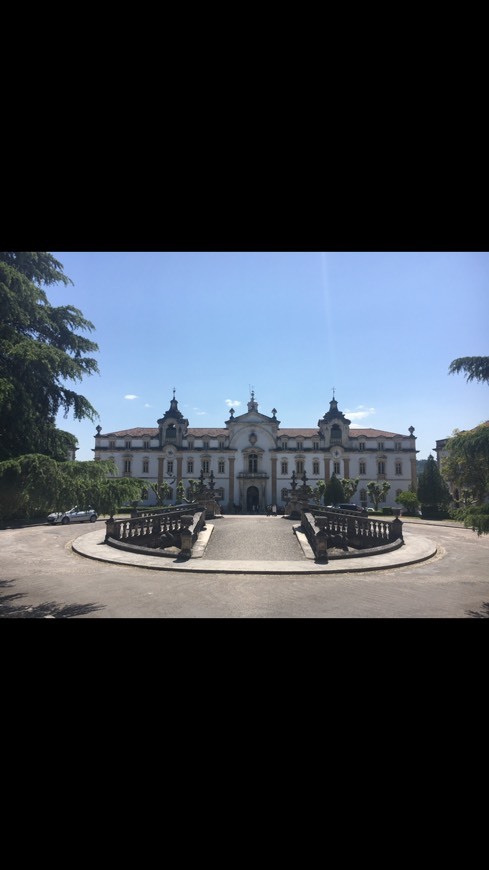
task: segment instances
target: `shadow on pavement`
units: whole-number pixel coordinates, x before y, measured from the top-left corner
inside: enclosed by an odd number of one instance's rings
[[[55,602],[48,602],[33,606],[20,604],[20,599],[27,596],[25,593],[0,594],[0,618],[43,618],[47,617],[62,618],[68,618],[86,614],[103,609],[104,605],[97,605],[93,603],[65,605],[59,605]],[[15,579],[10,580],[0,581],[0,587],[11,589]]]
[[[469,610],[465,612],[472,618],[489,618],[489,602],[482,602],[483,612]]]

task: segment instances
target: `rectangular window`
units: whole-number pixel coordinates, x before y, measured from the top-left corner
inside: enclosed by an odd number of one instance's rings
[[[109,448],[111,449],[115,449],[116,445],[116,442],[114,440],[110,440],[112,441],[109,441]]]
[[[173,461],[171,460],[170,459],[167,463],[167,473],[168,475],[172,475],[173,473]]]
[[[126,474],[130,474],[131,472],[131,460],[127,459],[125,460],[124,461],[124,473]]]
[[[402,475],[402,462],[398,461],[395,464],[395,471],[396,475]]]
[[[188,474],[192,474],[193,473],[194,465],[193,460],[188,460],[187,463],[187,472]]]
[[[401,451],[402,449],[402,443],[400,442],[395,442],[395,450],[397,451]]]
[[[315,460],[314,462],[313,460],[313,473],[314,475],[318,475],[320,473],[319,466],[319,461]]]
[[[385,475],[385,462],[381,461],[379,462],[378,463],[378,474],[381,475]]]
[[[304,470],[304,463],[302,460],[298,460],[296,463],[296,473],[299,474],[303,474]]]
[[[340,470],[340,462],[334,462],[333,465],[333,470],[335,475],[339,475],[341,473]]]
[[[303,448],[303,442],[298,440],[297,443],[297,448],[298,450],[302,450]]]
[[[204,441],[203,444],[203,448],[206,450],[210,449],[209,448],[209,441]]]
[[[282,450],[287,450],[288,446],[287,441],[282,441]]]
[[[143,462],[143,467],[142,469],[143,473],[149,473],[149,461],[148,459],[144,459]]]
[[[193,440],[189,439],[187,443],[188,449],[193,450],[194,446],[194,444]]]
[[[125,443],[125,449],[130,449],[131,447],[131,442],[130,440],[126,440]]]
[[[204,474],[210,473],[209,472],[209,460],[202,460],[202,470]]]
[[[288,473],[288,462],[286,461],[282,461],[281,464],[281,474],[283,475],[287,475]]]
[[[313,444],[313,448],[314,450],[318,450],[320,449],[318,441],[314,441]]]
[[[365,475],[366,473],[366,462],[362,461],[360,461],[359,466],[359,472],[361,475]]]
[[[365,442],[360,442],[359,445],[359,450],[361,451],[365,450]]]
[[[360,492],[360,499],[362,506],[366,507],[367,505],[367,490],[365,489],[361,489]]]
[[[384,443],[385,442],[382,441],[378,442],[378,449],[379,451],[383,451],[384,449]]]
[[[144,441],[143,443],[143,447],[145,450],[149,450],[150,448],[150,441]]]
[[[225,449],[225,444],[224,440],[220,440],[219,443],[219,448],[221,449]]]
[[[225,471],[225,461],[223,460],[219,460],[218,465],[218,472],[220,473],[224,473]]]

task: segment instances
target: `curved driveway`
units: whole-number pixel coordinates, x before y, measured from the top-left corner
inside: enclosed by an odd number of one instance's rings
[[[0,617],[23,618],[53,617],[104,618],[461,618],[489,615],[489,536],[478,537],[472,530],[426,523],[406,522],[406,531],[428,538],[436,544],[437,555],[425,562],[385,570],[336,574],[214,574],[145,569],[87,559],[72,550],[72,542],[82,535],[93,533],[94,525],[54,526],[45,525],[0,531],[1,555],[0,578]],[[103,521],[98,521],[94,528],[101,529]]]

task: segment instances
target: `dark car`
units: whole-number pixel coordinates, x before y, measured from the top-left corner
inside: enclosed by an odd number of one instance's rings
[[[355,512],[361,512],[362,510],[363,509],[355,504],[351,504],[343,503],[337,506],[338,509],[346,511]]]

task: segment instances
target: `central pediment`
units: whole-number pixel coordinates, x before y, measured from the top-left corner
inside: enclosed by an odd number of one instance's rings
[[[277,422],[270,417],[262,414],[256,411],[250,411],[232,419],[233,425],[239,424],[240,426],[257,424],[270,426],[272,424]]]

